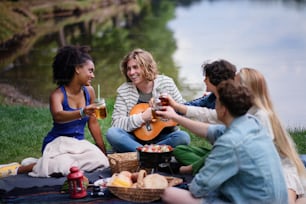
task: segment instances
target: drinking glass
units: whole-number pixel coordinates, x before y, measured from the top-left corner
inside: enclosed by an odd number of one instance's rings
[[[103,119],[107,117],[106,103],[104,98],[99,98],[101,99],[96,99],[95,102],[96,106],[95,113],[97,119]]]

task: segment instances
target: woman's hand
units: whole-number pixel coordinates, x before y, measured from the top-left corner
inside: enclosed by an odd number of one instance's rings
[[[91,104],[89,105],[84,107],[83,110],[84,114],[88,116],[96,116],[95,113],[96,105],[95,104]]]

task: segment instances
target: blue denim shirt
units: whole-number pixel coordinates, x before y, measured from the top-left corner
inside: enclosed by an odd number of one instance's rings
[[[288,203],[288,198],[286,184],[282,173],[281,162],[271,138],[266,131],[260,124],[255,117],[249,115],[245,115],[235,119],[227,129],[222,125],[211,125],[208,130],[207,139],[214,145],[211,153],[206,159],[205,164],[191,182],[190,187],[190,192],[196,197],[200,197],[204,198],[205,202],[209,200],[213,203],[221,198],[229,202],[237,204],[253,204],[257,203],[278,204]],[[217,193],[218,196],[214,198],[213,197]]]
[[[209,95],[198,98],[188,102],[183,103],[186,105],[202,107],[205,107],[211,109],[215,109],[215,105],[216,97],[213,93],[210,93]]]

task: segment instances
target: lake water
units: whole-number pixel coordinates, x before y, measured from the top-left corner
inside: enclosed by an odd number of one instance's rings
[[[114,97],[118,86],[125,81],[119,70],[119,62],[125,54],[136,47],[143,48],[151,52],[158,63],[160,72],[172,77],[178,84],[181,89],[183,96],[187,99],[195,98],[202,95],[205,90],[201,68],[201,64],[207,60],[223,58],[237,65],[238,69],[246,66],[258,69],[265,75],[275,107],[284,124],[288,127],[306,127],[306,92],[304,88],[306,84],[306,76],[305,72],[306,64],[306,1],[269,0],[261,1],[256,0],[224,1],[204,0],[178,1],[154,0],[146,4],[141,5],[145,7],[131,12],[141,12],[141,16],[131,21],[129,17],[135,15],[119,15],[123,10],[112,13],[106,12],[102,9],[87,13],[80,16],[42,20],[35,29],[36,36],[23,41],[21,48],[9,50],[5,48],[0,49],[0,83],[10,84],[23,94],[47,103],[49,94],[55,87],[52,81],[52,73],[51,64],[57,49],[66,44],[85,44],[91,46],[96,68],[93,86],[101,85],[101,95],[106,98]]]
[[[194,87],[200,87],[203,89],[196,94],[200,96],[205,89],[200,65],[206,60],[217,59],[222,58],[228,60],[237,66],[238,69],[242,67],[249,67],[256,68],[265,75],[273,102],[278,114],[283,122],[288,127],[306,127],[306,92],[304,89],[306,85],[306,8],[305,4],[299,4],[292,1],[204,1],[194,4],[187,8],[180,7],[176,9],[176,18],[169,23],[169,27],[173,30],[178,48],[173,57],[180,68],[179,75]]]

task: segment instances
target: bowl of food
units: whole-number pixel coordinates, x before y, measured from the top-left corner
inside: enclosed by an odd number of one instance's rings
[[[135,150],[137,150],[137,156],[140,166],[146,168],[155,168],[159,165],[167,163],[170,163],[172,155],[173,149],[170,145],[165,145],[149,144],[151,145],[146,144],[146,145],[139,147]]]

